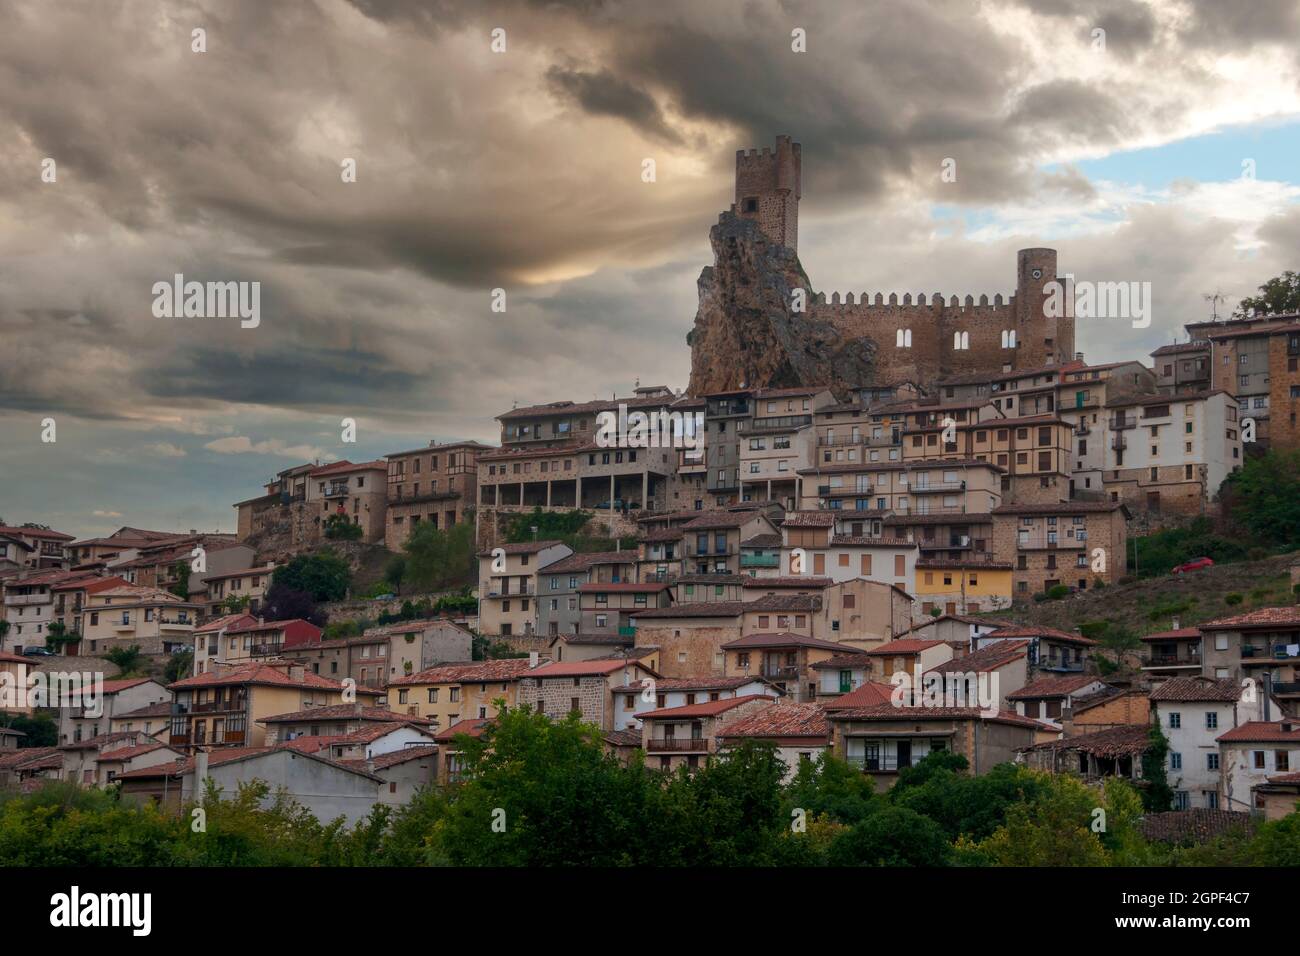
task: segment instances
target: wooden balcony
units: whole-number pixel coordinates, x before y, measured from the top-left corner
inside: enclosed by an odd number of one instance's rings
[[[685,752],[704,753],[708,751],[707,739],[703,737],[697,738],[651,738],[647,743],[647,752],[658,753],[680,753]]]

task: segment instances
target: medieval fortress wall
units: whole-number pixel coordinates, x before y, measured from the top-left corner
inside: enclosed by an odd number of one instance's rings
[[[1001,294],[989,296],[895,293],[815,293],[807,306],[811,317],[829,322],[849,337],[869,339],[876,345],[880,381],[932,381],[939,377],[960,376],[1061,364],[1075,357],[1074,315],[1048,316],[1043,306],[1050,293],[1043,287],[1058,279],[1056,250],[1045,248],[1031,248],[1018,251],[1015,292],[1005,299]],[[797,253],[798,205],[801,194],[801,147],[787,136],[777,136],[775,149],[737,151],[734,214],[755,220],[766,235]]]

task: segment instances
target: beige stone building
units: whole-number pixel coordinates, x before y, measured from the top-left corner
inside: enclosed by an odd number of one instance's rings
[[[189,752],[198,747],[261,747],[267,742],[263,718],[324,706],[347,703],[344,684],[312,673],[299,664],[283,663],[219,664],[210,672],[187,678],[169,685],[173,695],[173,714],[166,742],[169,746]],[[369,705],[383,695],[356,687],[356,700]]]
[[[527,658],[457,662],[438,665],[413,675],[398,677],[389,683],[386,705],[390,710],[428,720],[433,728],[445,732],[459,722],[490,719],[498,714],[497,700],[504,700],[507,707],[516,705],[519,680],[538,664]]]
[[[338,514],[363,530],[361,540],[367,543],[379,543],[385,540],[388,463],[382,459],[358,464],[346,460],[313,469],[307,474],[306,491],[306,509],[320,525],[322,538],[326,537],[326,522]]]
[[[618,710],[614,691],[661,676],[643,662],[633,658],[558,661],[540,665],[523,673],[519,681],[518,704],[558,720],[575,711],[584,722],[594,723],[606,732],[616,730]]]
[[[417,525],[423,521],[444,530],[464,521],[477,504],[478,455],[491,450],[488,446],[473,441],[439,444],[431,442],[427,447],[389,454],[387,458],[387,496],[384,546],[397,553]]]
[[[646,755],[646,767],[672,772],[681,766],[696,769],[706,764],[719,748],[718,732],[725,727],[775,706],[775,699],[766,695],[756,694],[721,699],[648,711],[639,715],[642,722],[642,748]]]
[[[240,609],[256,615],[260,610],[270,587],[272,575],[277,567],[273,561],[259,567],[249,567],[217,573],[208,574],[204,580],[206,587],[205,597],[206,601],[205,614],[213,619],[231,613],[238,613],[227,608],[226,603],[232,599],[241,603]]]
[[[479,553],[479,628],[481,633],[496,636],[532,636],[538,632],[538,612],[537,607],[539,570],[574,553],[572,549],[558,540],[547,540],[499,546]]]
[[[192,646],[193,636],[203,604],[184,601],[175,595],[155,588],[123,585],[89,593],[83,614],[81,652],[101,657],[112,649],[138,646],[146,655],[168,655]]]
[[[1015,601],[1022,602],[1057,585],[1087,589],[1098,579],[1112,585],[1125,575],[1127,548],[1126,509],[1122,503],[1074,501],[1055,504],[1005,504],[994,510],[994,556],[1013,561],[1013,593]]]

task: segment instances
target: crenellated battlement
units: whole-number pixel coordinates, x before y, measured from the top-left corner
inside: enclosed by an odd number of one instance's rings
[[[876,308],[925,307],[937,313],[954,310],[963,311],[976,309],[1009,310],[1014,309],[1015,295],[1009,296],[1005,301],[1001,293],[995,294],[991,302],[987,294],[980,295],[977,302],[974,296],[968,294],[963,299],[955,294],[946,298],[942,293],[934,293],[929,298],[923,293],[917,295],[914,300],[912,293],[904,293],[900,301],[898,293],[890,293],[887,300],[883,293],[875,293],[874,298],[867,292],[861,292],[855,300],[853,292],[845,293],[833,292],[829,294],[823,292],[814,294],[812,300],[814,305],[832,308],[852,308],[856,310],[871,310]]]

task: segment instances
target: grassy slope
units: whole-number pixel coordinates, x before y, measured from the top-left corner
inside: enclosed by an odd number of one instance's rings
[[[989,613],[988,617],[1074,630],[1084,621],[1107,620],[1129,627],[1139,635],[1171,629],[1175,613],[1184,627],[1262,607],[1294,603],[1288,569],[1300,552],[1261,560],[1228,564],[1182,575],[1165,575],[1072,595],[1059,600],[1016,607],[1008,611]],[[1233,606],[1225,602],[1225,596],[1234,593],[1242,595],[1242,603]]]

